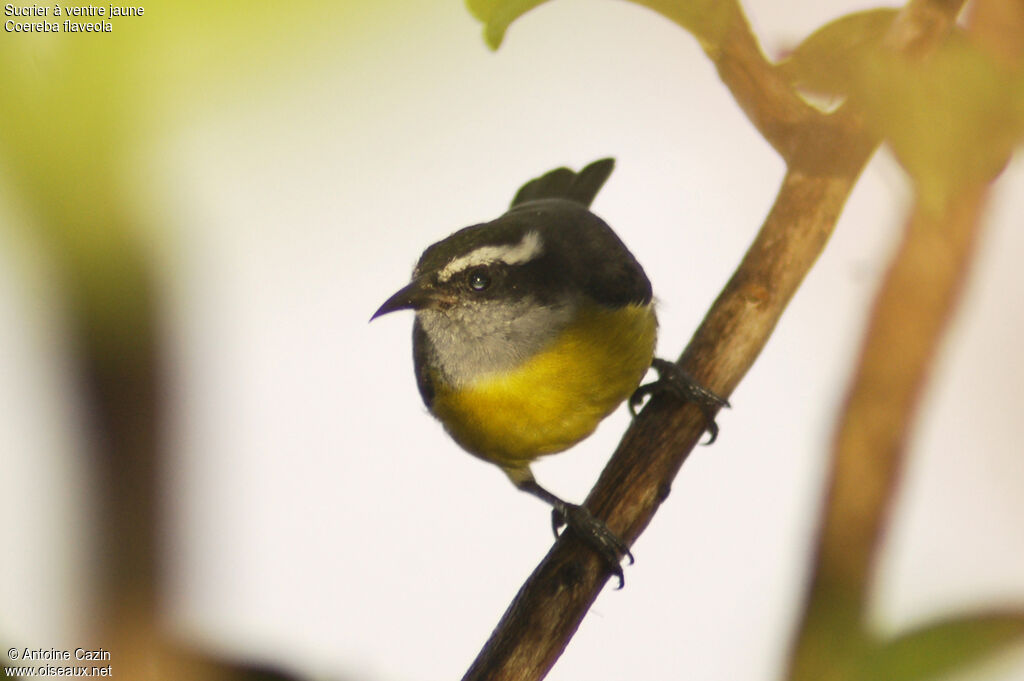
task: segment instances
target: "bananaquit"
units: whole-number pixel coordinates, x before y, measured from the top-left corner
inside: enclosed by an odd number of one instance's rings
[[[614,159],[602,159],[576,173],[561,167],[527,183],[517,192],[507,213],[492,221],[467,227],[428,247],[415,266],[411,282],[388,299],[370,319],[401,309],[414,309],[413,350],[416,379],[424,403],[457,443],[470,453],[500,467],[517,487],[552,505],[555,531],[564,524],[600,553],[622,585],[621,555],[632,558],[626,545],[583,507],[567,503],[537,484],[529,465],[538,457],[566,450],[592,433],[599,423],[629,396],[631,411],[649,393],[664,391],[699,404],[706,418],[712,441],[717,433],[713,413],[727,402],[702,387],[670,361],[654,359],[657,324],[650,283],[640,264],[606,223],[587,209],[613,169]],[[637,388],[651,365],[661,374],[658,382]]]

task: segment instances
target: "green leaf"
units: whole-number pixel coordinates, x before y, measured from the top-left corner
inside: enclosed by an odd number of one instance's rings
[[[660,14],[689,31],[709,50],[715,50],[729,29],[742,15],[736,0],[631,0],[636,4],[646,7]],[[547,0],[466,0],[468,11],[484,24],[484,36],[489,47],[496,49],[500,46],[508,26],[522,15]]]
[[[922,681],[969,667],[1024,639],[1024,613],[1008,613],[952,619],[927,626],[899,637],[895,640],[882,646],[877,654],[873,655],[863,678],[873,681]]]
[[[936,210],[943,205],[951,192],[967,183],[985,182],[996,174],[1024,133],[1024,76],[1001,67],[957,30],[929,57],[899,55],[882,43],[898,10],[879,9],[847,15],[820,28],[800,44],[779,67],[783,75],[796,86],[819,95],[847,97],[861,107],[870,126],[888,142],[904,167],[916,182],[924,205]]]
[[[777,66],[783,76],[797,87],[823,96],[844,96],[848,94],[866,56],[878,48],[886,32],[899,10],[885,8],[852,13],[830,22],[819,28],[798,45],[788,57]]]
[[[485,40],[491,49],[495,50],[500,46],[508,26],[516,19],[523,14],[546,1],[547,0],[466,0],[467,7],[473,16],[484,24],[484,34]]]
[[[996,175],[1024,134],[1024,75],[1009,71],[996,63],[961,34],[954,33],[933,56],[924,59],[904,57],[883,49],[874,50],[865,60],[854,90],[869,122],[889,143],[903,166],[914,179],[926,205],[941,206],[951,192],[968,183],[986,182]]]

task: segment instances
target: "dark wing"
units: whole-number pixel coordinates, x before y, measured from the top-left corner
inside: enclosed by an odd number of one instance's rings
[[[560,198],[572,201],[589,207],[599,191],[612,172],[615,162],[613,158],[605,158],[590,164],[577,173],[565,167],[558,168],[528,182],[520,188],[509,207],[514,207],[523,203],[540,199]]]
[[[536,230],[551,247],[546,247],[540,256],[511,272],[509,276],[520,280],[510,282],[513,290],[527,291],[545,303],[557,303],[567,292],[581,291],[597,303],[610,307],[619,307],[629,304],[648,304],[652,297],[651,285],[641,265],[615,233],[604,221],[581,204],[563,199],[541,199],[519,205],[488,225],[492,228],[508,230],[521,234],[528,230]]]
[[[556,232],[570,241],[569,248],[575,249],[575,256],[571,264],[567,264],[567,268],[586,293],[596,302],[611,307],[618,307],[630,304],[648,304],[652,298],[652,286],[641,265],[610,227],[596,215],[584,209],[577,214],[563,218]]]

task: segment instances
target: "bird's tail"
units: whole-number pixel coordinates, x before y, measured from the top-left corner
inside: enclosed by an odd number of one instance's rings
[[[540,199],[559,198],[570,200],[589,207],[595,197],[613,170],[615,161],[613,158],[604,158],[591,163],[577,173],[562,166],[528,182],[519,189],[511,204],[511,208],[527,202]]]

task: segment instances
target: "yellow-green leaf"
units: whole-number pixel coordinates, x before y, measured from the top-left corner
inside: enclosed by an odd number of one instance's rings
[[[982,182],[994,177],[1024,133],[1024,76],[1004,69],[960,34],[954,33],[935,54],[925,59],[903,57],[884,49],[875,50],[864,60],[862,72],[855,85],[855,93],[870,123],[890,144],[901,163],[916,182],[926,205],[940,206],[950,192],[966,183]]]
[[[545,0],[466,0],[467,7],[472,14],[484,24],[484,34],[485,40],[490,48],[496,50],[500,45],[508,26],[517,18],[531,9],[545,2]]]
[[[691,32],[709,51],[714,51],[733,22],[743,18],[736,0],[631,0],[636,4],[649,8]],[[483,23],[485,40],[493,50],[500,46],[508,26],[519,17],[546,0],[466,0],[467,7],[473,16]]]
[[[873,681],[920,681],[946,675],[981,662],[984,658],[997,654],[1013,643],[1024,640],[1024,613],[1016,614],[1000,614],[948,620],[918,629],[884,645],[871,661],[864,678]]]
[[[829,96],[843,96],[847,95],[866,55],[877,49],[897,13],[896,9],[875,9],[849,14],[826,24],[815,31],[798,45],[788,57],[778,65],[783,76],[797,87],[818,95]]]

